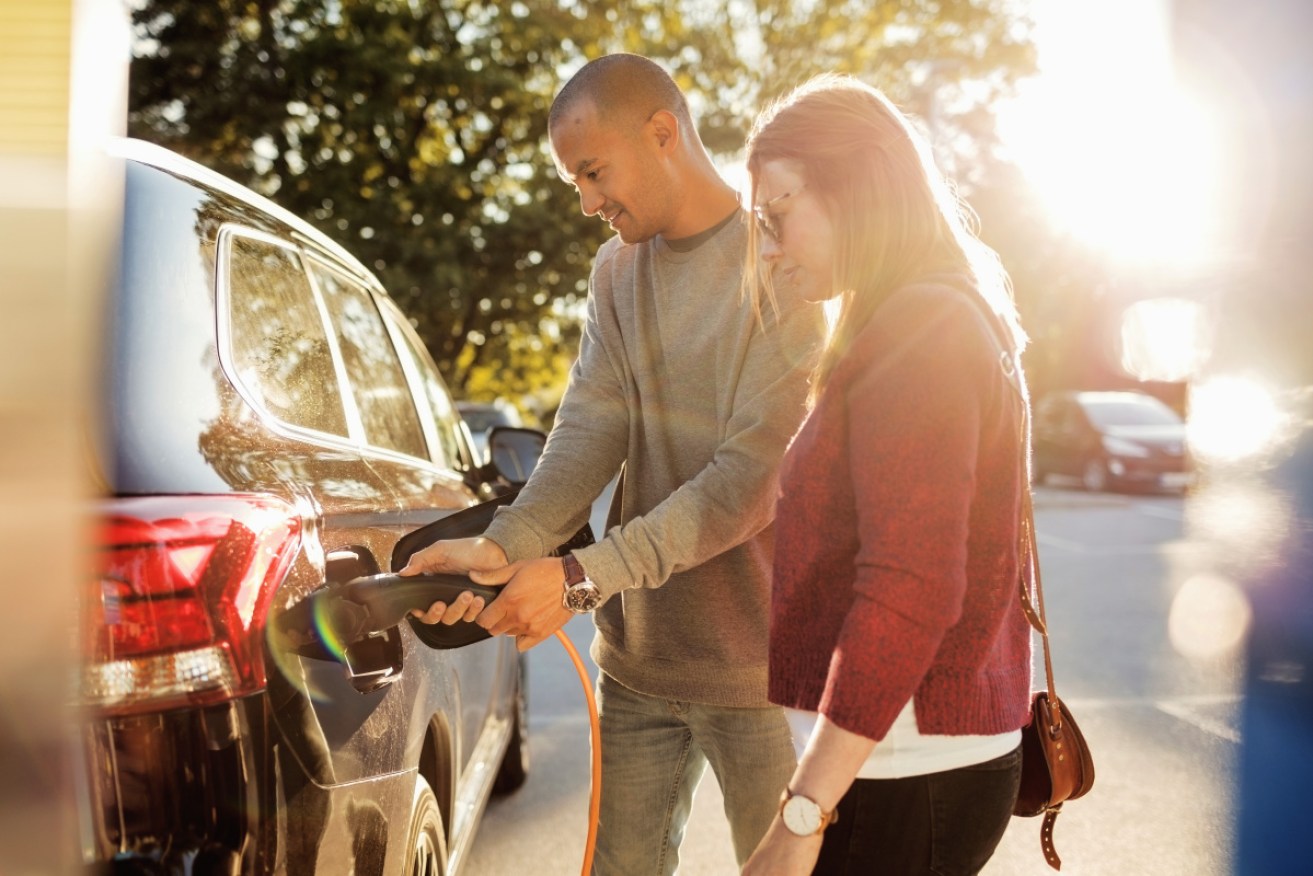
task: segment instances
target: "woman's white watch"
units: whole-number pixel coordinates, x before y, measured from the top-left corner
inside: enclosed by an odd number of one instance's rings
[[[781,815],[784,824],[789,831],[799,836],[811,836],[822,833],[829,825],[837,821],[837,810],[826,812],[816,802],[805,796],[797,795],[786,789],[781,798]]]

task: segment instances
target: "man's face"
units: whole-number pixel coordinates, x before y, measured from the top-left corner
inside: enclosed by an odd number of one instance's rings
[[[583,101],[574,107],[552,128],[550,135],[553,157],[561,178],[574,186],[579,195],[581,209],[586,216],[600,216],[628,244],[641,242],[663,233],[675,214],[675,200],[666,165],[662,160],[659,143],[650,123],[633,130],[603,122],[591,102]]]

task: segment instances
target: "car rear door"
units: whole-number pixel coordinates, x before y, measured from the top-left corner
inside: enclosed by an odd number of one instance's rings
[[[397,538],[424,522],[476,503],[476,494],[442,455],[437,462],[406,373],[367,281],[330,257],[250,229],[227,227],[220,239],[221,356],[240,391],[286,441],[274,444],[265,461],[282,483],[317,519],[307,536],[324,569],[322,580],[297,580],[279,602],[286,606],[315,590],[386,569]],[[278,653],[279,681],[287,681],[276,717],[317,783],[336,786],[408,769],[431,714],[448,714],[457,751],[482,722],[494,688],[498,658],[494,648],[452,658],[420,645],[407,630],[396,629],[367,645],[334,655],[347,663]]]
[[[390,508],[378,512],[371,524],[396,539],[416,527],[477,503],[479,497],[462,472],[470,461],[452,401],[430,361],[407,335],[388,299],[324,260],[310,260],[311,277],[322,298],[346,371],[345,381],[360,417],[366,461],[390,492]],[[450,710],[459,762],[463,766],[476,746],[490,712],[497,710],[501,699],[508,699],[513,678],[509,645],[505,640],[484,642],[440,654],[417,642],[407,627],[404,670],[425,676],[427,690],[415,692],[420,701]],[[390,569],[392,552],[374,555],[378,571]],[[443,697],[431,696],[434,691],[447,692]]]

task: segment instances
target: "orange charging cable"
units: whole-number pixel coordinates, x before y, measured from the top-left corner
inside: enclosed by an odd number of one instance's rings
[[[557,631],[555,635],[569,655],[577,671],[584,691],[589,713],[591,740],[592,766],[588,829],[582,871],[582,876],[590,876],[600,815],[601,769],[600,721],[591,681],[586,668],[578,653],[562,629]]]

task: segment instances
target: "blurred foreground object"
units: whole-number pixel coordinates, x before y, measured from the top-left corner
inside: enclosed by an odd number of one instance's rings
[[[8,621],[0,640],[0,740],[0,865],[6,873],[72,873],[77,859],[77,837],[73,824],[67,705],[74,630],[74,585],[82,569],[81,503],[89,488],[84,482],[83,443],[86,439],[90,365],[96,354],[94,339],[106,282],[112,275],[113,225],[109,220],[118,200],[113,169],[99,150],[106,135],[121,133],[126,107],[128,45],[125,14],[115,0],[29,3],[24,0],[0,0],[0,259],[5,315],[0,327],[0,544],[6,557],[4,599]]]
[[[1240,775],[1237,874],[1307,874],[1313,850],[1304,807],[1313,769],[1313,581],[1313,393],[1313,350],[1307,335],[1313,320],[1313,261],[1308,244],[1313,225],[1313,177],[1307,157],[1313,152],[1313,69],[1305,42],[1313,24],[1313,8],[1301,0],[1275,0],[1243,7],[1220,0],[1188,0],[1175,6],[1175,29],[1178,71],[1185,82],[1225,123],[1225,215],[1230,227],[1209,274],[1218,308],[1216,348],[1192,395],[1214,423],[1226,419],[1209,408],[1217,398],[1228,399],[1232,422],[1263,425],[1247,439],[1218,443],[1191,516],[1199,520],[1230,512],[1230,530],[1243,532],[1243,550],[1218,552],[1215,573],[1242,585],[1253,617],[1248,637]],[[1245,517],[1236,496],[1249,496],[1264,513]]]

